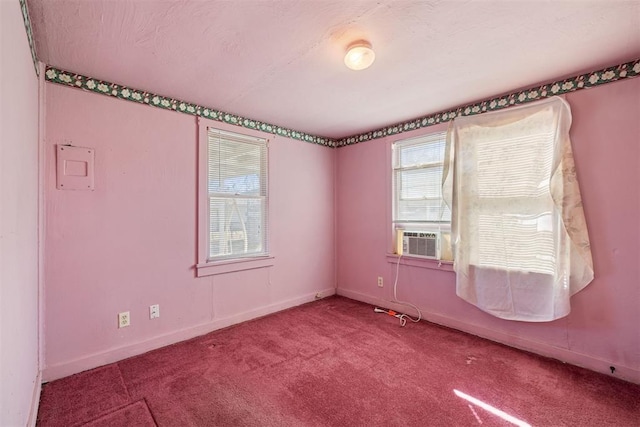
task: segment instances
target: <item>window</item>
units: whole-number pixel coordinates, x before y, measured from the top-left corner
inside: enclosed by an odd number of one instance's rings
[[[201,139],[205,139],[200,148],[200,166],[203,170],[200,174],[200,213],[199,226],[206,231],[200,233],[200,264],[205,263],[262,257],[268,255],[267,226],[268,189],[267,182],[267,140],[225,131],[206,126],[201,128]]]
[[[565,101],[554,97],[526,105],[481,115],[456,118],[451,128],[444,193],[453,207],[453,234],[455,242],[456,295],[499,318],[524,321],[550,321],[566,316],[570,310],[569,298],[593,280],[593,267],[589,241],[569,135],[571,112]]]
[[[476,162],[474,168],[476,179],[466,184],[475,188],[467,202],[475,208],[468,214],[476,216],[479,235],[477,265],[481,267],[547,274],[554,274],[558,229],[561,223],[549,190],[549,182],[553,160],[555,137],[544,123],[537,124],[522,135],[520,122],[493,129],[489,132],[477,135],[471,147]]]
[[[393,223],[396,229],[403,229],[407,231],[418,231],[433,232],[437,234],[440,251],[440,259],[450,260],[450,233],[451,211],[444,201],[442,194],[442,179],[446,142],[446,132],[439,132],[420,137],[394,142],[393,148]]]
[[[409,223],[428,224],[449,223],[451,218],[451,212],[443,201],[441,187],[445,145],[446,145],[446,131],[414,139],[399,141],[393,145],[394,159],[393,171],[394,183],[394,223]]]
[[[561,223],[552,195],[549,190],[557,144],[553,111],[544,109],[534,114],[515,116],[518,120],[492,123],[492,117],[505,116],[506,112],[456,122],[454,140],[458,141],[455,163],[459,170],[458,215],[465,215],[457,223],[457,231],[461,237],[461,248],[467,241],[470,246],[471,264],[480,268],[529,273],[554,274],[556,262],[556,251]]]

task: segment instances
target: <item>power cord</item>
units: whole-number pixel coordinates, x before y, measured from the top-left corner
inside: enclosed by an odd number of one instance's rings
[[[417,318],[412,317],[407,314],[402,313],[398,313],[392,310],[387,310],[379,308],[378,307],[374,308],[374,312],[379,313],[385,313],[389,315],[393,316],[399,319],[402,327],[406,325],[407,318],[413,322],[416,323],[420,321],[422,317],[421,310],[415,305],[411,303],[400,301],[397,298],[397,287],[399,272],[399,266],[402,255],[399,255],[396,265],[396,270],[394,284],[394,298],[392,302],[402,305],[408,306],[413,308],[418,314]]]

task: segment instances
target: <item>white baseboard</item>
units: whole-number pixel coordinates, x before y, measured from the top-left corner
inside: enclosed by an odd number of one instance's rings
[[[439,314],[429,313],[423,313],[423,319],[433,323],[458,330],[516,348],[559,360],[563,362],[582,367],[594,371],[635,383],[640,385],[640,370],[621,365],[616,362],[606,360],[573,351],[569,349],[553,346],[549,344],[520,337],[468,323]],[[401,312],[407,311],[411,314],[414,313],[405,306],[358,292],[345,289],[338,289],[336,294],[355,300]],[[610,366],[615,366],[615,374],[611,373]]]
[[[115,362],[159,348],[192,338],[239,323],[277,312],[335,294],[336,288],[328,288],[291,299],[219,319],[162,335],[140,342],[112,349],[73,360],[67,362],[46,367],[42,374],[44,381],[51,381],[84,371]]]
[[[28,427],[35,427],[37,419],[40,398],[42,386],[42,377],[41,372],[39,369],[34,383],[31,403],[29,416],[27,424]]]

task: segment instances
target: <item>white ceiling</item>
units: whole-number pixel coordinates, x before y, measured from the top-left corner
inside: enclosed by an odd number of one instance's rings
[[[232,0],[186,1],[134,0],[28,0],[38,58],[47,64],[69,71],[313,134],[334,138],[348,136],[553,80],[622,63],[640,57],[640,0],[397,0],[292,0],[284,1]],[[344,50],[350,42],[362,38],[370,40],[377,55],[372,68],[358,72],[347,69],[343,63]]]

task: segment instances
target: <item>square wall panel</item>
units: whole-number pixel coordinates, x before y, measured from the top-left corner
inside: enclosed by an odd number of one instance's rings
[[[94,148],[78,147],[67,145],[57,145],[57,189],[62,190],[94,190]]]

